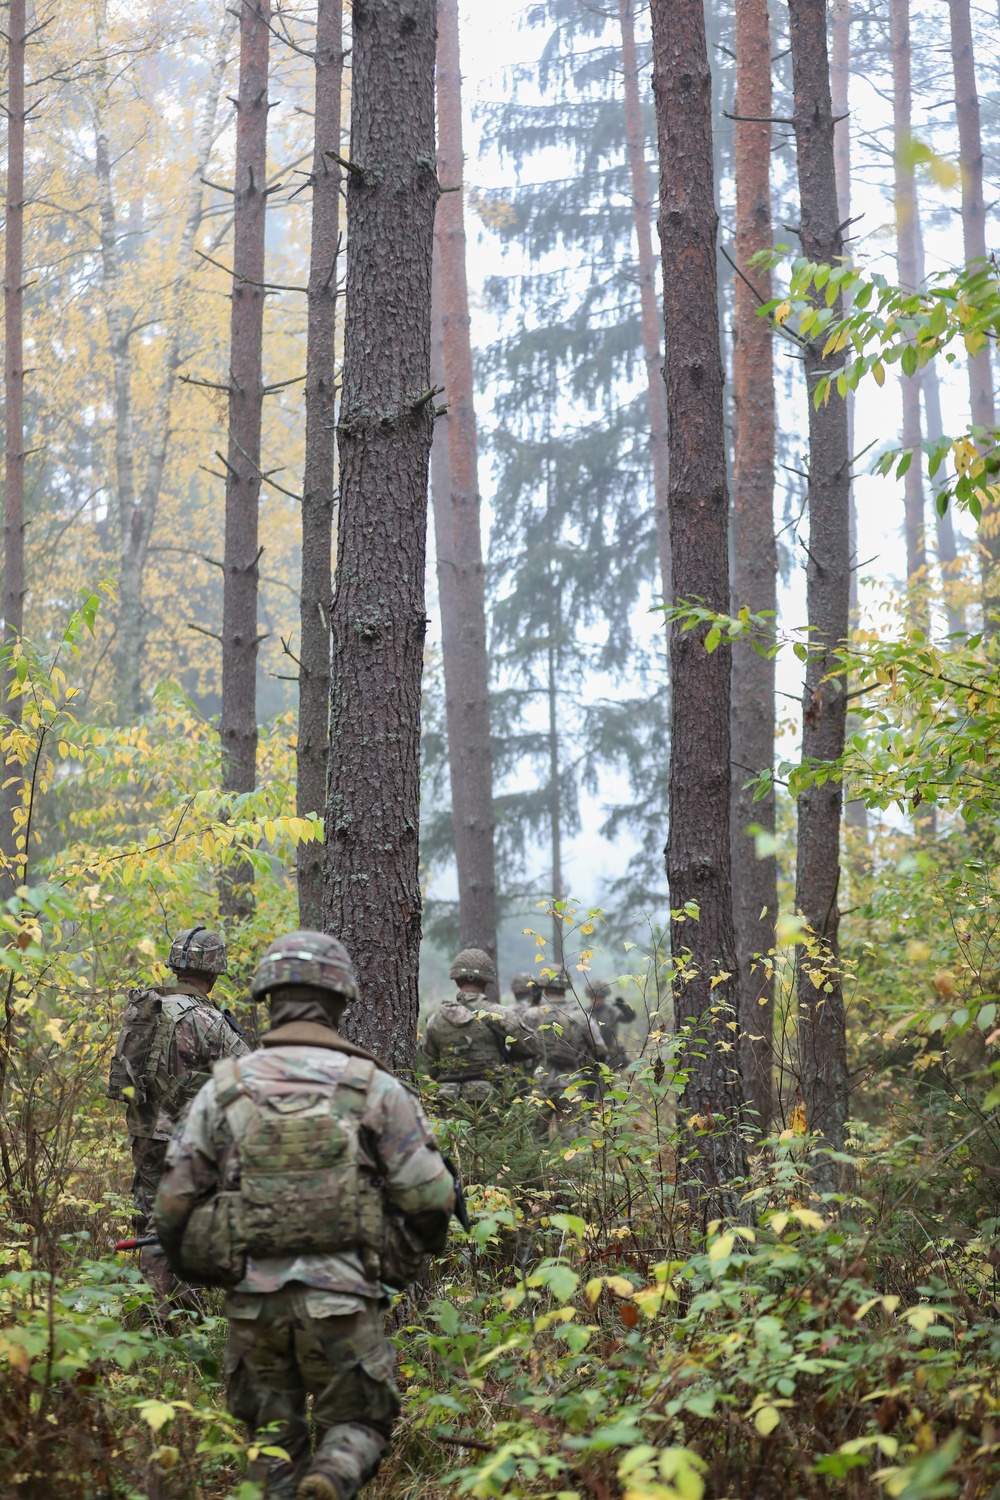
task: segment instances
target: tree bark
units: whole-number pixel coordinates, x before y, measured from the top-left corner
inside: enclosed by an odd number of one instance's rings
[[[983,151],[969,0],[948,0],[962,190],[961,201],[965,260],[967,264],[986,263],[985,212],[983,181]],[[983,562],[984,610],[987,614],[1000,608],[1000,578],[996,575],[1000,560],[1000,508],[984,507],[979,532]],[[996,421],[990,350],[988,341],[983,349],[968,361],[971,415],[973,424],[991,433]],[[987,436],[986,445],[992,446],[992,439]]]
[[[652,198],[649,168],[646,159],[634,17],[634,0],[617,0],[621,30],[626,143],[637,244],[642,338],[646,370],[655,521],[664,602],[672,602],[669,508],[669,464],[667,422],[667,402],[661,348],[661,320],[657,297],[654,253],[652,239]]]
[[[835,120],[834,133],[835,170],[839,221],[842,227],[841,232],[846,235],[846,226],[851,217],[851,143],[849,102],[852,9],[851,0],[832,0],[830,12],[831,64],[830,68],[832,109]],[[857,511],[852,481],[849,496],[849,538],[851,563],[850,612],[852,623],[857,620],[859,604],[858,589]],[[853,825],[866,828],[867,818],[863,801],[856,799],[847,805],[847,821]],[[850,390],[847,397],[848,448],[852,461],[854,454],[854,392]]]
[[[118,224],[104,96],[108,83],[100,72],[94,108],[95,165],[106,320],[112,365],[115,420],[115,468],[119,523],[118,615],[115,656],[117,709],[122,722],[133,721],[143,710],[142,661],[147,626],[142,581],[171,439],[171,415],[183,340],[189,328],[187,295],[195,254],[195,242],[203,217],[205,175],[217,132],[218,106],[236,19],[225,6],[212,62],[192,167],[185,217],[177,253],[177,271],[169,292],[166,347],[149,429],[149,454],[143,486],[138,489],[130,343],[131,313],[125,305],[118,242]],[[98,12],[99,37],[106,23],[106,7]]]
[[[429,368],[433,227],[438,190],[434,151],[435,0],[354,0],[351,146],[347,193],[348,242],[343,387],[338,434],[340,461],[337,568],[333,606],[330,760],[324,905],[325,927],[342,938],[355,960],[364,999],[348,1013],[348,1035],[372,1049],[396,1072],[411,1069],[416,1036],[421,900],[418,860],[421,677],[426,619],[424,589],[428,461],[434,420]]]
[[[808,498],[810,525],[807,578],[807,604],[810,641],[803,700],[803,760],[820,766],[837,761],[845,748],[846,682],[835,670],[834,654],[848,636],[850,580],[849,529],[849,460],[846,404],[835,396],[817,410],[810,395],[818,375],[837,364],[837,355],[823,361],[822,343],[810,342],[804,352],[809,418],[809,465]],[[842,784],[832,778],[799,794],[796,902],[828,961],[821,988],[815,988],[809,973],[823,966],[800,946],[797,970],[799,1047],[802,1091],[810,1130],[819,1141],[836,1149],[842,1146],[848,1106],[845,1017],[838,948],[839,914],[837,904]],[[836,185],[825,0],[789,0],[790,28],[802,250],[810,259],[835,265],[843,253]],[[832,1189],[839,1179],[835,1168],[823,1157],[814,1178],[821,1189]]]
[[[341,104],[343,72],[342,0],[319,0],[316,23],[314,138],[310,264],[307,298],[307,344],[305,398],[305,456],[303,477],[298,739],[297,748],[297,811],[300,817],[321,816],[325,808],[329,733],[331,562],[336,446],[336,411],[335,356],[339,234],[340,170],[326,152],[341,154]],[[323,893],[323,844],[316,842],[299,845],[297,867],[300,927],[314,930],[322,925]]]
[[[458,878],[461,946],[479,946],[496,958],[496,894],[489,672],[486,643],[485,575],[482,550],[474,385],[467,279],[463,189],[462,104],[457,0],[439,0],[437,59],[438,177],[447,191],[438,202],[436,227],[440,266],[442,339],[450,486],[448,512],[452,532],[449,577],[439,579],[442,615],[447,608],[454,616],[449,631],[443,631],[447,734],[454,837]]]
[[[938,514],[935,505],[938,559],[941,573],[947,624],[949,635],[965,634],[966,622],[964,605],[958,595],[961,567],[958,555],[951,508],[946,509],[943,515]],[[925,428],[929,442],[935,442],[943,436],[944,431],[936,364],[932,359],[921,373],[921,385],[924,407]]]
[[[5,342],[4,386],[5,416],[4,476],[5,482],[4,555],[4,648],[11,653],[23,630],[23,603],[25,588],[24,547],[24,441],[23,274],[26,0],[11,0],[9,6],[6,191],[4,312]],[[0,894],[6,900],[22,882],[28,850],[19,848],[15,817],[21,806],[21,779],[11,767],[11,784],[3,786],[0,813],[0,850],[4,863]],[[4,715],[16,726],[22,722],[21,696],[9,696],[18,679],[10,660],[4,674]]]
[[[775,412],[771,329],[757,314],[758,304],[771,296],[771,275],[750,265],[751,257],[772,246],[770,183],[771,126],[767,122],[772,112],[771,61],[767,0],[743,0],[736,10],[736,105],[735,109],[736,259],[744,278],[736,277],[733,341],[733,398],[735,425],[733,480],[733,606],[757,612],[777,610],[777,555],[773,519],[775,460]],[[774,982],[756,956],[772,949],[778,901],[776,859],[772,853],[759,860],[747,826],[755,823],[773,836],[775,823],[774,793],[756,803],[744,785],[751,776],[774,765],[775,662],[747,647],[736,647],[732,662],[732,789],[731,830],[734,922],[739,970],[740,1061],[744,1091],[757,1125],[766,1132],[771,1115]]]
[[[911,110],[911,54],[909,0],[889,0],[889,13],[893,84],[894,175],[897,246],[897,272],[901,287],[915,291],[919,283],[917,232],[917,194],[915,168],[910,147],[912,133]],[[915,623],[926,625],[926,608],[918,604],[917,590],[924,581],[926,562],[924,519],[924,489],[919,376],[900,375],[902,415],[902,446],[913,450],[913,458],[904,477],[904,501],[907,584],[910,614]]]
[[[257,721],[256,710],[258,547],[261,424],[263,393],[262,358],[265,252],[266,174],[270,0],[243,0],[240,9],[240,67],[237,114],[234,208],[233,279],[230,328],[229,433],[226,468],[222,666],[220,729],[224,792],[240,794],[254,791],[256,781]],[[231,916],[247,915],[251,908],[252,869],[244,862],[227,870],[220,891],[224,911]]]
[[[736,1211],[732,1182],[745,1165],[738,1124],[742,1108],[742,1091],[734,1033],[739,999],[732,911],[730,832],[730,659],[725,649],[705,652],[705,627],[685,631],[675,622],[670,629],[671,718],[670,819],[666,858],[672,915],[671,950],[679,968],[674,989],[676,1023],[694,1038],[684,1062],[689,1071],[680,1108],[692,1131],[678,1155],[680,1188],[693,1213],[704,1221]],[[651,0],[654,76],[660,167],[660,232],[663,267],[666,387],[668,407],[670,532],[674,595],[724,613],[729,608],[728,507],[723,405],[723,372],[717,316],[716,213],[713,181],[711,88],[702,0]]]

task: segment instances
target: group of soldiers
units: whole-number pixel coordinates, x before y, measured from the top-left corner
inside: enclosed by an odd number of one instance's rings
[[[223,1286],[229,1330],[225,1362],[228,1403],[260,1445],[254,1473],[272,1500],[351,1500],[378,1469],[399,1411],[393,1353],[383,1330],[385,1286],[401,1288],[419,1272],[423,1256],[443,1250],[459,1186],[453,1167],[442,1155],[416,1093],[337,1031],[342,1015],[360,997],[351,959],[338,939],[313,931],[290,932],[267,948],[251,986],[252,998],[269,1006],[269,1028],[251,1051],[236,1020],[213,999],[213,985],[227,969],[226,945],[217,933],[198,925],[177,935],[168,953],[173,982],[130,992],[111,1068],[108,1096],[125,1104],[134,1166],[133,1201],[143,1274],[153,1289],[158,1319],[179,1308],[199,1312],[198,1286]],[[487,953],[467,948],[450,969],[459,991],[429,1020],[425,1057],[442,1103],[483,1102],[515,1066],[534,1076],[533,1088],[558,1116],[568,1112],[567,1086],[576,1078],[599,1090],[600,1063],[621,1064],[617,1025],[632,1018],[631,1009],[602,986],[591,990],[587,1009],[576,1000],[563,969],[515,983],[515,1003],[499,1007],[486,998],[497,972]]]
[[[546,1134],[553,1115],[561,1129],[573,1122],[577,1099],[599,1099],[605,1067],[621,1068],[628,1060],[617,1029],[635,1018],[633,1008],[620,996],[612,1000],[610,985],[587,985],[587,1005],[576,996],[565,968],[544,968],[537,977],[521,973],[512,980],[514,1003],[503,1007],[489,1002],[486,994],[498,977],[492,959],[484,950],[469,948],[457,954],[449,974],[459,987],[454,1000],[444,1002],[427,1023],[423,1052],[428,1073],[439,1084],[438,1099],[475,1105],[484,1103],[502,1091],[514,1070],[532,1075],[531,1090],[543,1106],[539,1114],[539,1131]]]

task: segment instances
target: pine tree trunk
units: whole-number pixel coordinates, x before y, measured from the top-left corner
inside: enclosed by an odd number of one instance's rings
[[[437,196],[434,127],[435,0],[355,0],[353,12],[351,169],[347,187],[348,242],[343,386],[338,434],[341,475],[336,578],[332,615],[331,735],[324,908],[325,927],[345,941],[358,969],[363,1000],[348,1013],[348,1032],[396,1071],[411,1069],[416,1036],[421,905],[418,847],[420,788],[420,697],[425,628],[424,582],[428,467],[434,405],[429,376],[433,228]]]
[[[489,675],[486,642],[485,575],[482,550],[476,421],[467,278],[463,188],[462,104],[457,0],[439,0],[437,62],[438,178],[447,191],[438,202],[436,227],[440,267],[442,339],[450,485],[448,509],[452,534],[450,578],[439,580],[442,611],[454,611],[444,656],[448,750],[459,896],[460,944],[479,947],[496,957],[496,895]]]
[[[983,182],[983,151],[969,0],[948,0],[962,189],[962,217],[966,264],[986,262],[985,213]],[[991,432],[996,420],[990,349],[988,341],[983,349],[968,361],[971,415],[973,425]],[[984,610],[989,613],[1000,608],[1000,576],[996,576],[1000,555],[1000,509],[992,505],[984,509],[979,529],[984,579]]]
[[[4,473],[5,483],[4,565],[4,648],[10,652],[22,632],[25,583],[24,552],[24,447],[23,270],[26,0],[10,0],[9,14],[5,236],[5,283],[4,306],[5,348],[4,383],[5,419]],[[11,769],[12,784],[3,787],[0,814],[0,852],[4,860],[0,897],[6,900],[23,881],[27,849],[19,850],[14,814],[21,806],[21,778]],[[4,674],[4,715],[17,726],[22,721],[21,698],[8,696],[17,678],[12,666]]]
[[[964,605],[957,595],[961,568],[958,556],[951,508],[946,509],[943,515],[938,514],[935,505],[938,559],[941,572],[948,631],[950,635],[964,634],[966,630]],[[932,359],[921,373],[921,389],[923,397],[925,426],[928,442],[936,442],[943,436],[944,430],[936,363]]]
[[[667,424],[667,405],[661,348],[661,319],[658,305],[652,232],[651,180],[646,157],[634,20],[634,0],[617,0],[621,30],[626,143],[637,242],[642,340],[646,370],[655,520],[663,596],[668,605],[672,599],[669,511],[669,465]]]
[[[733,606],[757,612],[777,610],[777,553],[774,532],[775,416],[771,329],[756,313],[760,302],[771,297],[771,275],[750,266],[751,258],[772,245],[770,182],[771,126],[765,122],[772,113],[771,62],[767,0],[743,0],[736,10],[736,105],[735,109],[736,261],[747,280],[736,277],[733,346],[733,398],[735,421],[733,484]],[[739,969],[740,1062],[746,1099],[760,1128],[766,1131],[772,1110],[772,1046],[774,983],[756,957],[772,949],[778,900],[776,858],[771,854],[760,860],[747,827],[755,823],[773,836],[775,824],[774,793],[756,803],[744,784],[756,773],[773,766],[775,729],[775,662],[747,647],[736,647],[732,662],[732,865],[734,921]]]
[[[834,651],[847,639],[849,624],[850,564],[849,543],[849,460],[846,404],[836,396],[817,410],[810,394],[818,376],[838,363],[837,355],[824,362],[821,343],[810,343],[804,352],[809,414],[809,557],[807,573],[807,608],[811,639],[803,699],[803,760],[812,763],[833,763],[845,749],[846,683],[841,675],[832,675]],[[798,1032],[802,1091],[810,1129],[819,1140],[836,1149],[842,1146],[848,1107],[848,1089],[844,1000],[838,967],[841,783],[833,778],[799,796],[796,902],[831,964],[822,988],[815,988],[808,972],[821,966],[800,948],[798,968]],[[825,0],[790,0],[789,8],[802,251],[810,259],[835,265],[843,252],[836,184]],[[836,1169],[825,1161],[817,1168],[817,1187],[832,1188],[839,1178]]]
[[[893,78],[894,177],[897,244],[897,268],[900,285],[909,291],[918,287],[917,205],[916,177],[911,148],[911,65],[909,0],[888,0]],[[907,580],[910,613],[915,622],[926,625],[926,608],[918,608],[914,589],[923,584],[926,567],[924,520],[924,489],[919,377],[900,374],[902,413],[902,447],[913,450],[913,458],[904,477],[904,501]]]
[[[256,711],[258,544],[258,511],[261,480],[260,454],[263,389],[262,366],[265,248],[266,174],[270,0],[242,0],[240,11],[240,69],[237,114],[234,215],[233,278],[230,331],[229,423],[225,518],[222,671],[220,727],[224,791],[241,795],[254,790],[256,782],[257,720]],[[230,867],[223,882],[221,896],[224,911],[231,916],[247,915],[252,907],[252,870],[246,863]]]
[[[716,214],[713,182],[711,88],[702,0],[652,0],[654,83],[660,163],[660,233],[663,267],[666,387],[668,404],[670,532],[674,596],[722,612],[729,610],[728,507],[723,405],[723,373],[717,316]],[[725,648],[706,653],[704,627],[685,631],[675,622],[670,629],[671,721],[670,822],[666,858],[671,907],[680,913],[689,902],[698,905],[697,920],[672,919],[671,940],[674,961],[685,960],[674,984],[677,1029],[688,1028],[694,1039],[685,1061],[690,1070],[678,1113],[695,1125],[677,1160],[683,1195],[702,1222],[736,1210],[731,1183],[745,1163],[737,1125],[742,1107],[742,1088],[732,1028],[737,1018],[738,988],[730,872],[730,658]]]
[[[302,509],[302,560],[300,598],[299,706],[297,757],[297,811],[300,817],[321,816],[325,810],[329,727],[331,563],[336,437],[335,351],[339,234],[340,170],[326,152],[341,154],[341,102],[343,69],[342,0],[319,0],[316,24],[314,138],[310,264],[307,300],[307,343],[305,401],[305,452]],[[298,846],[297,875],[300,927],[314,930],[322,925],[323,891],[323,844],[315,842]]]

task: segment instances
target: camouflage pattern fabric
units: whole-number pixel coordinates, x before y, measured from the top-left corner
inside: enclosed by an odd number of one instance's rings
[[[595,1002],[591,1011],[591,1017],[598,1026],[608,1052],[608,1064],[615,1069],[625,1068],[629,1061],[628,1053],[619,1036],[618,1026],[628,1024],[636,1018],[634,1008],[620,996],[613,1000],[609,997],[602,997]]]
[[[454,1001],[445,1002],[429,1020],[424,1039],[424,1056],[430,1077],[443,1084],[464,1084],[498,1081],[511,1062],[534,1061],[540,1055],[536,1037],[522,1023],[513,1006],[505,1008],[490,1005],[480,990],[460,989]]]
[[[454,1202],[452,1181],[418,1100],[390,1073],[373,1069],[357,1116],[361,1172],[381,1179],[390,1198],[405,1215],[437,1211],[449,1214]],[[195,1205],[217,1191],[239,1192],[243,1168],[214,1077],[199,1093],[168,1147],[166,1169],[157,1194],[154,1213],[156,1228],[164,1245],[178,1246]],[[296,1281],[314,1288],[377,1300],[382,1293],[378,1278],[366,1264],[363,1245],[337,1252],[308,1251],[249,1257],[238,1291],[271,1292]],[[238,1063],[241,1078],[252,1085],[284,1085],[293,1078],[295,1087],[315,1095],[335,1090],[354,1058],[316,1046],[296,1045],[260,1049]],[[286,1189],[288,1206],[297,1189],[290,1180]]]
[[[565,1091],[574,1081],[591,1077],[595,1062],[606,1060],[607,1050],[598,1026],[573,995],[545,996],[538,1004],[522,1007],[523,1022],[537,1036],[543,1065],[536,1071],[536,1091],[550,1106],[551,1113],[541,1110],[538,1123],[539,1133],[546,1133],[554,1113],[560,1130],[570,1123],[578,1112],[575,1098],[566,1098]]]
[[[225,1361],[229,1407],[259,1442],[282,1447],[292,1462],[261,1456],[254,1467],[254,1478],[265,1487],[270,1500],[291,1500],[306,1472],[318,1472],[331,1479],[344,1500],[349,1500],[374,1475],[387,1448],[400,1403],[393,1377],[394,1359],[376,1302],[290,1285],[267,1295],[231,1293],[225,1307],[230,1329]],[[305,1402],[311,1396],[316,1439],[315,1457],[310,1461],[310,1434]]]
[[[250,1050],[213,1000],[193,986],[181,982],[155,990],[162,1002],[147,1062],[145,1082],[145,1102],[127,1101],[126,1122],[130,1136],[168,1142],[180,1113],[209,1076],[212,1063],[221,1057],[246,1055]]]

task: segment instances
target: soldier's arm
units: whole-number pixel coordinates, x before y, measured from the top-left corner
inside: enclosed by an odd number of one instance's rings
[[[417,1099],[390,1074],[376,1074],[364,1120],[376,1145],[379,1169],[389,1196],[418,1237],[430,1251],[443,1248],[448,1223],[455,1204],[454,1183],[438,1148],[428,1121]]]
[[[423,1043],[423,1055],[428,1074],[433,1078],[436,1076],[437,1066],[440,1060],[440,1047],[434,1025],[434,1017],[431,1017],[426,1028]]]
[[[607,1059],[609,1055],[608,1048],[597,1021],[588,1016],[587,1025],[591,1044],[598,1060],[603,1061]]]
[[[533,1061],[541,1055],[541,1046],[537,1035],[526,1024],[521,1017],[508,1012],[500,1014],[500,1020],[505,1029],[506,1043],[508,1054],[514,1061]]]
[[[222,1116],[215,1103],[213,1087],[209,1083],[200,1090],[183,1121],[176,1129],[167,1149],[165,1170],[158,1187],[153,1210],[154,1222],[162,1245],[168,1253],[178,1249],[189,1218],[197,1204],[219,1189],[220,1181],[219,1137],[223,1126]]]

